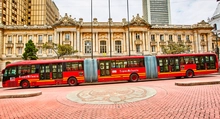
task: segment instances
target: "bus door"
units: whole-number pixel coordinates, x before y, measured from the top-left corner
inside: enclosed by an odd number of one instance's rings
[[[62,63],[57,63],[59,64],[51,64],[52,68],[52,79],[56,81],[54,82],[57,84],[62,84],[63,76],[62,72],[63,74],[63,70]]]
[[[41,64],[40,67],[40,80],[50,80],[51,76],[50,78],[50,65],[48,64]]]
[[[211,70],[216,69],[216,63],[215,58],[216,60],[215,56],[205,56],[206,68],[207,70]]]
[[[196,69],[199,70],[205,70],[206,69],[205,64],[204,56],[197,56],[195,57]]]
[[[110,65],[111,61],[107,60],[105,61],[101,61],[99,62],[100,76],[111,76],[111,70]]]
[[[158,77],[163,77],[163,76],[167,77],[168,76],[168,72],[170,72],[169,69],[169,65],[168,58],[158,58],[159,71],[157,72],[160,72],[161,75]]]
[[[4,86],[7,87],[11,87],[18,86],[19,85],[17,79],[16,81],[16,77],[18,77],[17,71],[17,67],[8,67],[10,68],[6,68],[3,72],[3,88]],[[6,83],[7,82],[9,83]]]
[[[179,58],[177,57],[170,57],[170,63],[169,68],[170,72],[179,72],[180,70],[180,65]]]

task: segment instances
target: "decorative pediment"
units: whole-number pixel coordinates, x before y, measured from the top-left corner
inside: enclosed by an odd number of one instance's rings
[[[60,18],[59,20],[55,22],[54,26],[74,26],[78,25],[76,20],[71,18],[71,16],[68,16],[66,12],[65,15],[65,16]]]
[[[202,21],[192,26],[195,28],[212,28],[212,27],[209,23],[204,21],[203,19]]]
[[[139,26],[144,25],[150,26],[150,24],[145,20],[139,16],[139,15],[138,13],[136,17],[133,16],[133,20],[132,18],[130,25],[135,25]]]
[[[209,23],[204,21],[203,19],[202,21],[197,24],[204,25],[209,24]]]

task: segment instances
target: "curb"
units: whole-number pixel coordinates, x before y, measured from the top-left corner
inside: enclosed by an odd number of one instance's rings
[[[37,96],[41,95],[43,93],[40,91],[36,91],[38,92],[24,92],[20,93],[6,94],[0,94],[0,99],[13,98],[23,98]]]
[[[201,82],[178,82],[180,83],[176,82],[175,85],[180,86],[189,86],[202,85],[207,85],[216,84],[220,84],[220,81],[206,81],[208,82],[205,81]]]

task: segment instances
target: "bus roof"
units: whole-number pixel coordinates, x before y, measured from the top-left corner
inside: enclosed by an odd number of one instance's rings
[[[56,59],[52,60],[28,60],[15,62],[7,65],[6,67],[16,66],[21,65],[25,65],[40,64],[56,63],[67,62],[76,62],[83,61],[83,59],[79,59],[69,60],[57,60],[59,59],[55,60]]]
[[[126,59],[135,59],[136,57],[136,59],[140,58],[144,58],[145,57],[140,55],[138,56],[123,56],[113,57],[109,57],[95,58],[98,60],[107,60],[105,59],[109,60],[113,60]]]
[[[190,54],[168,54],[158,55],[155,57],[173,57],[180,56],[178,57],[185,56],[200,56],[209,55],[213,55],[218,56],[214,53],[192,53]]]

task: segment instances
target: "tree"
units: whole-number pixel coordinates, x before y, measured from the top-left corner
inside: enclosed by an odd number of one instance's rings
[[[162,49],[163,53],[166,54],[177,54],[185,52],[190,50],[190,48],[186,46],[182,43],[178,43],[172,42],[174,43],[170,43],[166,46],[163,46]]]
[[[37,60],[38,59],[37,54],[38,48],[37,50],[32,40],[29,40],[28,43],[25,44],[26,48],[25,46],[25,51],[22,56],[22,59],[27,60]]]
[[[75,50],[73,50],[73,48],[69,45],[58,45],[54,43],[45,43],[43,46],[44,49],[51,49],[56,53],[58,60],[61,56],[62,57],[66,55],[70,55],[75,53],[79,51]]]

